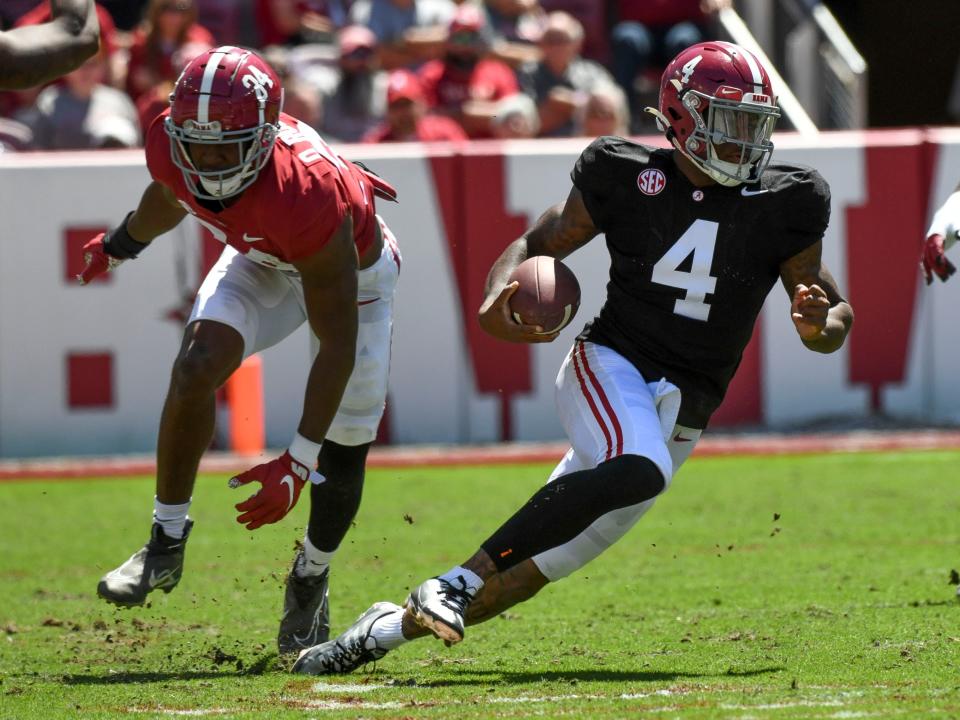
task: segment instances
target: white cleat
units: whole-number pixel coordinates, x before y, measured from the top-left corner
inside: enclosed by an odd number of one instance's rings
[[[410,609],[416,621],[448,645],[453,645],[463,640],[466,612],[478,589],[467,584],[463,577],[457,577],[452,582],[442,578],[430,578],[412,591],[406,602],[405,606]]]

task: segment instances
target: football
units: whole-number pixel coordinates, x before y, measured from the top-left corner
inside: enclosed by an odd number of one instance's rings
[[[561,260],[546,256],[534,256],[521,263],[510,276],[510,282],[517,281],[519,286],[509,301],[511,313],[517,322],[541,326],[544,334],[553,333],[565,327],[574,317],[580,305],[580,288],[576,276]]]

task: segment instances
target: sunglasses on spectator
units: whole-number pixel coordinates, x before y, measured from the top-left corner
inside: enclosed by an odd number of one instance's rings
[[[479,33],[473,32],[461,32],[452,34],[449,38],[449,41],[453,44],[463,46],[472,46],[481,44],[482,39]]]
[[[189,2],[172,2],[166,4],[161,7],[161,12],[168,12],[185,13],[190,11],[192,4]]]
[[[353,49],[343,55],[343,58],[354,60],[366,60],[371,58],[374,54],[374,49],[366,46],[362,46]]]

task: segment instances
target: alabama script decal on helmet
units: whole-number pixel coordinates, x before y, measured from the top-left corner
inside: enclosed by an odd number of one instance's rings
[[[227,45],[207,51],[193,59],[182,72],[170,97],[171,111],[165,122],[165,129],[171,140],[171,156],[174,163],[181,171],[188,188],[198,198],[218,200],[236,195],[251,185],[270,158],[276,138],[283,97],[281,82],[274,70],[257,53]],[[236,144],[238,163],[231,167],[214,171],[202,171],[197,168],[189,151],[190,144]]]
[[[770,138],[779,113],[768,72],[752,53],[732,43],[716,41],[697,44],[685,49],[671,61],[662,75],[658,109],[647,108],[673,145],[707,175],[720,184],[730,186],[755,182],[769,162],[773,147]]]

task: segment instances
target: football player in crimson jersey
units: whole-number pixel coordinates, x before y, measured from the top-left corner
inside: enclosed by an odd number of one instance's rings
[[[98,51],[100,39],[99,23],[93,0],[50,0],[52,20],[41,25],[27,26],[4,32],[0,31],[0,89],[16,90],[29,88],[47,83],[79,67]]]
[[[508,301],[518,285],[507,280],[521,261],[540,254],[562,259],[603,232],[612,261],[606,299],[598,316],[583,329],[559,372],[556,385],[558,412],[572,446],[541,490],[495,531],[467,561],[413,589],[402,608],[387,602],[376,604],[338,638],[303,652],[293,670],[305,673],[347,672],[418,636],[432,634],[451,644],[463,639],[465,625],[485,621],[587,564],[626,533],[651,506],[692,451],[735,372],[765,298],[779,278],[792,300],[790,317],[806,349],[829,354],[842,346],[854,316],[821,259],[821,242],[829,217],[829,190],[815,169],[770,162],[772,127],[779,114],[767,72],[753,55],[734,44],[710,42],[688,47],[667,66],[662,78],[658,109],[651,109],[673,147],[665,151],[608,136],[598,138],[582,154],[572,172],[573,187],[565,201],[546,211],[528,231],[505,249],[490,271],[479,318],[483,328],[494,337],[513,342],[550,342],[557,336],[512,320]]]
[[[191,214],[227,247],[200,287],[174,367],[159,427],[154,522],[149,542],[126,562],[100,579],[98,595],[124,607],[143,604],[148,593],[159,588],[168,593],[181,579],[185,545],[193,523],[187,516],[199,461],[214,431],[215,393],[245,357],[278,343],[307,321],[320,349],[307,378],[300,424],[287,450],[279,457],[234,477],[231,486],[259,483],[259,491],[238,505],[238,521],[251,530],[282,519],[293,507],[307,484],[311,505],[308,530],[289,575],[278,642],[281,655],[325,640],[328,631],[327,598],[328,566],[360,503],[366,456],[383,412],[387,385],[393,296],[401,259],[392,233],[375,213],[375,196],[396,199],[393,189],[381,179],[335,154],[310,127],[281,112],[282,88],[275,71],[254,52],[223,46],[200,55],[187,65],[174,88],[169,109],[156,118],[146,134],[146,159],[152,178],[137,207],[116,228],[89,241],[84,248],[87,265],[78,279],[85,283],[144,252],[148,243]]]
[[[921,266],[927,285],[932,284],[934,274],[944,283],[957,269],[944,253],[956,243],[960,234],[960,186],[958,186],[934,215],[922,248],[921,259]]]

